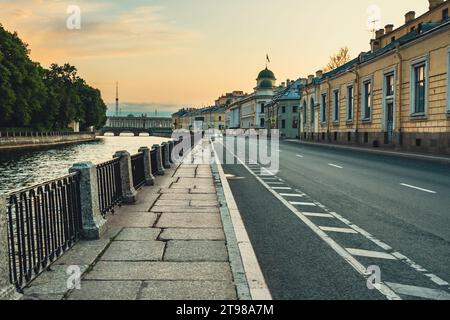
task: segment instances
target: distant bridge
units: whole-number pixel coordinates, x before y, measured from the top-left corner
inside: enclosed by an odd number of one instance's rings
[[[111,133],[118,137],[122,133],[131,133],[138,137],[142,133],[148,133],[149,135],[162,136],[170,136],[172,133],[172,119],[164,117],[134,117],[131,116],[127,117],[108,117],[106,123],[105,127],[100,130],[99,134],[103,135],[106,133]]]

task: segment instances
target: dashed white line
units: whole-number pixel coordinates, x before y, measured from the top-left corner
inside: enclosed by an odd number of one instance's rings
[[[417,190],[432,194],[436,194],[437,192],[430,190],[415,186],[403,183],[400,183],[400,185]]]
[[[270,185],[284,185],[284,183],[282,182],[277,182],[267,181],[266,183]]]
[[[304,156],[302,155],[298,155],[300,154],[296,155],[296,157],[300,158],[304,158]]]
[[[284,193],[280,193],[281,196],[286,197],[296,197],[303,198],[304,196],[305,195],[299,194],[292,194]]]
[[[358,249],[346,248],[347,251],[351,254],[355,256],[365,257],[383,259],[392,260],[396,260],[396,259],[393,255],[383,252],[366,250]]]
[[[331,227],[319,226],[320,229],[325,232],[343,233],[352,234],[356,234],[358,233],[354,230],[350,228],[343,228]]]
[[[273,190],[292,190],[292,188],[288,187],[272,187]]]
[[[298,206],[316,206],[316,204],[315,203],[305,202],[289,202],[290,204]]]
[[[303,212],[303,215],[310,217],[314,217],[327,218],[334,218],[334,216],[330,214],[318,213],[307,212]]]
[[[339,169],[343,169],[343,167],[335,164],[329,163],[328,164],[329,166],[334,167]]]
[[[428,299],[439,300],[450,300],[450,294],[444,291],[440,290],[421,287],[401,284],[396,283],[386,282],[389,287],[400,294]]]

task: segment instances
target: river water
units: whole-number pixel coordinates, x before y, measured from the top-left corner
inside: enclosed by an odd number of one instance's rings
[[[18,150],[14,151],[0,151],[0,194],[10,192],[22,188],[38,184],[58,177],[67,174],[70,167],[75,163],[85,161],[90,161],[96,164],[110,160],[116,151],[126,150],[132,154],[136,154],[139,148],[145,146],[150,147],[155,144],[159,144],[170,139],[157,137],[139,136],[141,137],[122,136],[118,137],[106,136],[101,138],[96,142],[84,143],[80,144],[42,149]]]

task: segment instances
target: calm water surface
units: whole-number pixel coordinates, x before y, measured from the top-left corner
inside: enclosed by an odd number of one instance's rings
[[[41,183],[66,174],[71,165],[77,162],[86,161],[90,161],[96,164],[110,160],[116,151],[125,150],[133,154],[137,153],[139,148],[143,146],[147,146],[151,148],[152,144],[159,144],[169,139],[157,137],[137,137],[121,136],[119,137],[101,137],[98,142],[94,142],[75,145],[42,149],[10,151],[6,152],[0,150],[0,194]]]

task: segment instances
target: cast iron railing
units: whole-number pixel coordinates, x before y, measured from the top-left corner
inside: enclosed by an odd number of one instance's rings
[[[143,153],[138,153],[138,154],[131,156],[132,171],[133,181],[134,187],[136,190],[142,187],[145,183],[145,172],[144,163],[145,159]]]
[[[81,221],[79,179],[78,172],[36,186],[21,190],[7,195],[8,246],[9,250],[10,281],[20,291],[59,257],[80,239]]]
[[[109,213],[114,211],[114,207],[120,204],[122,201],[123,196],[122,191],[122,182],[120,168],[120,159],[118,158],[113,159],[113,160],[97,165],[97,174],[98,188],[100,211],[104,217]]]
[[[151,163],[152,175],[155,176],[156,176],[158,172],[157,161],[157,150],[155,149],[151,149]]]

